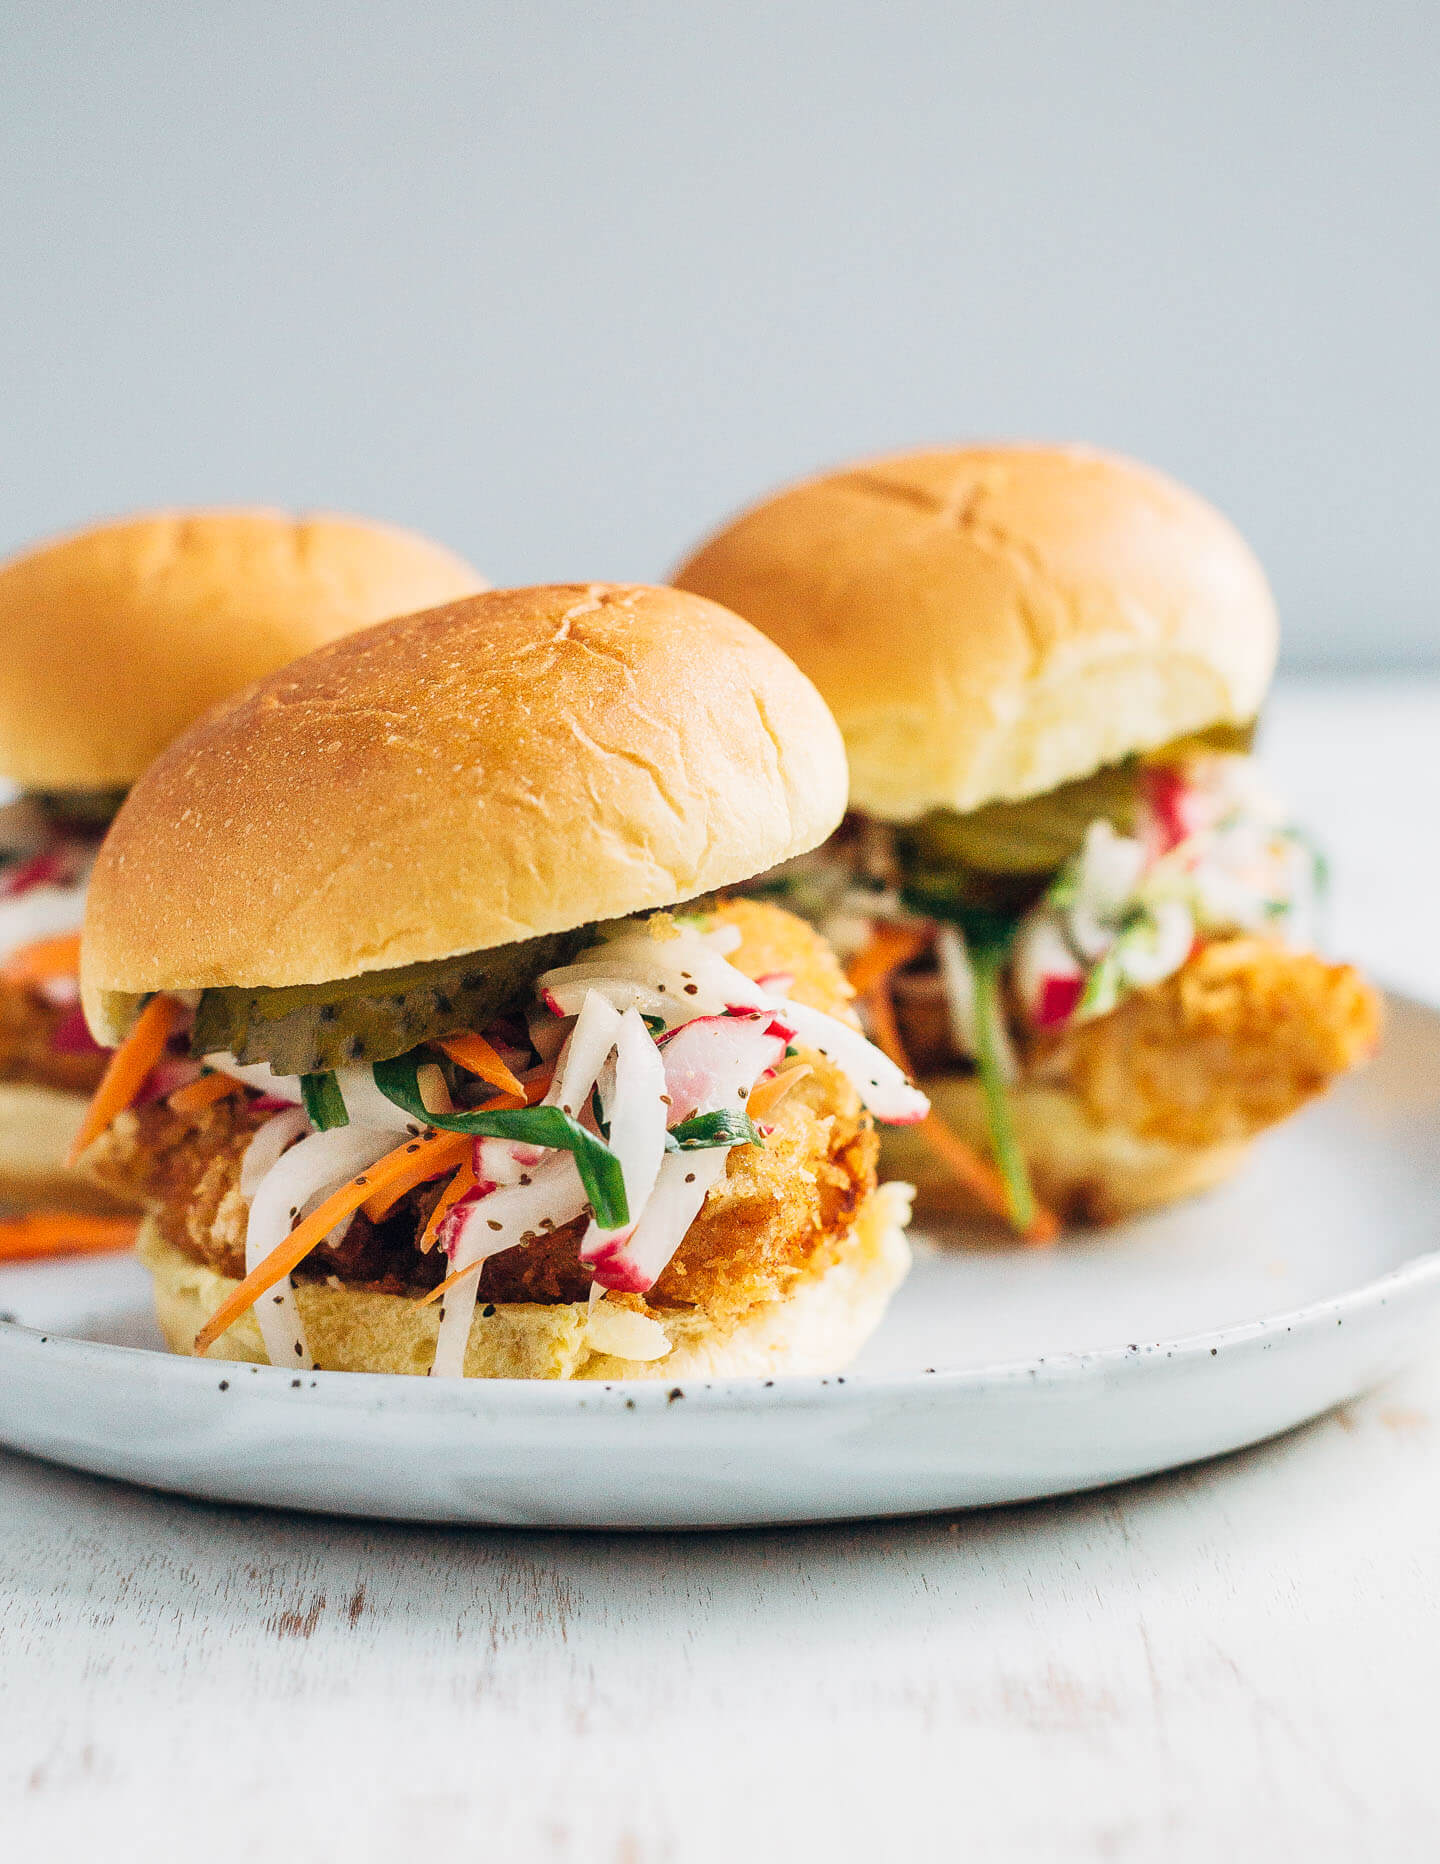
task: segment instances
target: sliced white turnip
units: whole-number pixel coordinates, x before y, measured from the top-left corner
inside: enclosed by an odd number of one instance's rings
[[[284,1240],[297,1222],[329,1194],[393,1148],[393,1134],[370,1128],[348,1126],[308,1135],[282,1154],[261,1181],[250,1204],[246,1236],[246,1270],[251,1272]],[[271,1365],[308,1369],[313,1367],[290,1276],[262,1296],[254,1311]],[[348,1218],[326,1240],[343,1234]]]
[[[775,1007],[793,1025],[799,1044],[814,1049],[831,1061],[849,1078],[864,1105],[879,1119],[892,1125],[917,1124],[929,1112],[929,1100],[909,1082],[903,1071],[857,1031],[816,1009],[786,1000]]]
[[[651,1193],[664,1155],[669,1101],[666,1066],[640,1015],[632,1009],[620,1019],[613,1064],[608,1066],[601,1093],[609,1126],[609,1143],[620,1162],[630,1220],[619,1229],[605,1230],[592,1218],[581,1246],[581,1261],[586,1261],[632,1231]]]
[[[622,1017],[599,991],[587,989],[575,1025],[559,1058],[554,1078],[543,1102],[546,1106],[557,1106],[576,1119],[583,1112],[592,1088],[608,1056],[614,1048]]]
[[[478,1265],[494,1255],[563,1227],[585,1211],[587,1200],[573,1157],[568,1152],[549,1150],[528,1183],[468,1194],[453,1207],[441,1224],[440,1240],[454,1270],[475,1269],[440,1298],[441,1317],[432,1374],[439,1377],[463,1377],[466,1348],[475,1311],[479,1279]]]
[[[977,1051],[977,1020],[975,998],[975,980],[963,934],[954,925],[942,924],[937,930],[935,944],[952,1040],[959,1054],[973,1057]]]
[[[303,1107],[295,1106],[273,1115],[255,1133],[242,1159],[239,1177],[239,1191],[248,1202],[253,1199],[262,1181],[290,1145],[310,1131],[310,1122]]]

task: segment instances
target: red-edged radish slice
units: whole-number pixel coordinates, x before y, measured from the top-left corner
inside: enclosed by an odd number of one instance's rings
[[[628,1239],[591,1264],[592,1273],[599,1285],[615,1291],[645,1293],[653,1286],[680,1246],[712,1187],[724,1176],[728,1154],[724,1147],[699,1151],[666,1154],[646,1209]]]
[[[293,1106],[277,1113],[255,1132],[243,1156],[239,1176],[239,1191],[248,1202],[253,1200],[265,1177],[291,1144],[306,1134],[310,1128],[308,1116],[302,1106]]]
[[[761,1015],[703,1017],[692,1020],[662,1039],[660,1048],[670,1102],[668,1124],[675,1125],[697,1113],[742,1108],[758,1078],[783,1060],[788,1038],[788,1028],[767,1011]],[[782,1012],[788,1020],[791,1011],[788,1004]]]

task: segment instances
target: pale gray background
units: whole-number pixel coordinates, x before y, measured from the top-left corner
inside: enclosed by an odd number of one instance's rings
[[[1167,5],[1155,0],[1018,3],[534,4],[9,3],[0,24],[0,435],[0,548],[95,515],[157,502],[262,501],[368,510],[432,529],[501,580],[662,575],[690,540],[737,504],[794,473],[872,449],[968,434],[1085,438],[1151,458],[1211,494],[1249,531],[1278,583],[1293,664],[1367,665],[1440,659],[1436,564],[1440,511],[1440,236],[1440,7],[1432,3]]]

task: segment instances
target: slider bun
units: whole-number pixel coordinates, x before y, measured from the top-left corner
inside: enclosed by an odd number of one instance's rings
[[[814,688],[770,640],[730,613],[693,595],[642,586],[573,585],[493,591],[352,635],[269,677],[201,721],[159,759],[133,789],[100,851],[89,889],[81,977],[91,1024],[114,1039],[141,992],[223,985],[279,986],[318,983],[497,946],[675,903],[745,879],[824,840],[845,809],[846,771],[840,735]]]
[[[25,787],[46,790],[109,789],[127,787],[170,741],[212,704],[305,652],[386,617],[446,601],[486,586],[468,565],[432,541],[398,528],[345,516],[294,517],[265,510],[152,513],[102,525],[28,549],[0,567],[0,772]]]
[[[466,1353],[466,1377],[585,1380],[719,1378],[832,1372],[845,1369],[878,1324],[911,1259],[904,1234],[909,1199],[902,1187],[884,1186],[867,1203],[856,1224],[850,1247],[824,1273],[802,1278],[782,1301],[762,1303],[737,1317],[716,1318],[699,1309],[666,1310],[658,1315],[671,1346],[659,1359],[629,1359],[601,1349],[589,1331],[599,1333],[612,1315],[592,1324],[587,1303],[502,1303],[476,1313]],[[411,1298],[304,1281],[297,1288],[300,1312],[317,1364],[326,1370],[425,1375],[433,1362],[440,1308]],[[193,1355],[195,1334],[237,1284],[172,1248],[148,1220],[139,1239],[140,1258],[153,1275],[157,1318],[171,1351]],[[210,1358],[268,1364],[252,1309],[210,1348]]]
[[[1039,1200],[1069,1224],[1105,1224],[1209,1190],[1235,1174],[1249,1148],[1243,1141],[1192,1147],[1140,1136],[1122,1127],[1096,1125],[1076,1095],[1050,1084],[1019,1084],[1007,1090],[1013,1118]],[[983,1213],[913,1129],[882,1129],[880,1168],[883,1174],[904,1176],[917,1186],[916,1207],[921,1216],[947,1215],[974,1219]],[[958,1134],[984,1156],[990,1149],[983,1097],[975,1076],[928,1077],[922,1084],[935,1110]]]
[[[1267,689],[1277,650],[1276,608],[1259,564],[1232,524],[1194,494],[1145,466],[1080,448],[997,445],[895,455],[786,489],[733,521],[678,569],[676,584],[727,604],[769,634],[817,684],[845,733],[855,805],[882,819],[911,820],[938,806],[965,813],[989,801],[1027,797],[1207,726],[1252,720]]]
[[[42,1206],[86,1213],[111,1214],[131,1208],[65,1163],[87,1106],[86,1098],[42,1085],[18,1082],[0,1082],[0,1209],[22,1209]]]

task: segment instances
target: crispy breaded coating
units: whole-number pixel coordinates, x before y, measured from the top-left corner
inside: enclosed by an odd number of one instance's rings
[[[720,1316],[783,1297],[800,1277],[826,1269],[845,1243],[862,1202],[875,1190],[878,1139],[848,1079],[823,1057],[801,1050],[813,1069],[768,1116],[765,1146],[742,1145],[730,1151],[725,1172],[647,1301],[655,1310],[698,1305]],[[241,1162],[254,1131],[267,1119],[237,1094],[187,1119],[158,1102],[120,1116],[86,1156],[86,1166],[101,1182],[149,1205],[165,1240],[195,1260],[231,1278],[244,1275],[247,1206],[238,1189]],[[449,1266],[438,1250],[421,1257],[414,1246],[440,1188],[438,1181],[407,1195],[381,1225],[357,1213],[340,1244],[315,1250],[298,1272],[301,1279],[337,1274],[348,1284],[398,1293],[424,1290],[439,1281]],[[745,941],[730,960],[752,977],[783,970],[794,977],[796,999],[847,1017],[848,986],[827,945],[808,925],[778,907],[745,901],[723,903],[716,916],[741,927]],[[478,1287],[481,1301],[584,1301],[592,1278],[578,1258],[584,1220],[487,1261]],[[611,1297],[644,1308],[634,1297]]]
[[[1291,1114],[1375,1049],[1380,1029],[1380,997],[1358,971],[1264,938],[1237,937],[1204,944],[1173,977],[1130,996],[1109,1015],[1076,1024],[1035,1052],[1034,1077],[1072,1088],[1096,1122],[1183,1146],[1204,1147],[1247,1139]]]
[[[85,1171],[108,1189],[153,1211],[165,1241],[222,1274],[243,1274],[247,1207],[238,1190],[241,1161],[255,1132],[271,1115],[253,1112],[247,1096],[236,1093],[186,1117],[175,1113],[160,1100],[122,1113],[85,1153]]]

